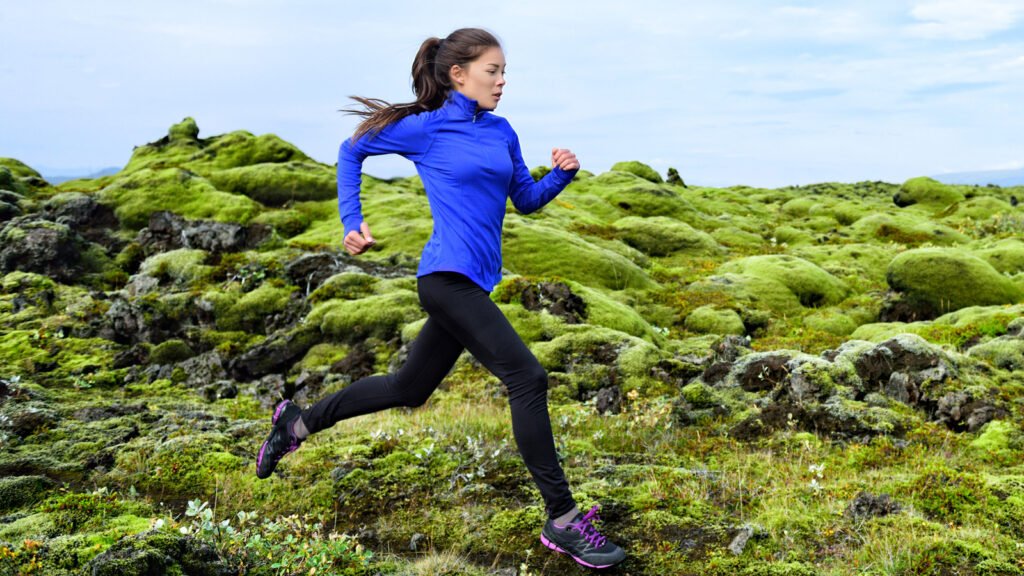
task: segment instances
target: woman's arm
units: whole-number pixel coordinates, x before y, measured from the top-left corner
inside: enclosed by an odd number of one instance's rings
[[[366,134],[354,142],[348,137],[342,143],[339,150],[337,170],[338,205],[345,237],[352,231],[360,231],[363,220],[360,199],[362,164],[367,156],[395,153],[414,161],[419,160],[429,147],[430,139],[425,126],[428,114],[423,113],[408,116],[386,127],[376,134]]]
[[[572,180],[579,167],[579,163],[570,151],[562,149],[554,149],[552,155],[553,169],[539,181],[535,182],[523,160],[518,137],[509,127],[511,134],[510,154],[513,164],[513,176],[510,186],[510,194],[513,204],[518,211],[524,214],[529,214],[541,208],[557,196]]]

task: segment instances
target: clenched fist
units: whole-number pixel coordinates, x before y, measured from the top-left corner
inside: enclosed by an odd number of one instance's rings
[[[343,243],[346,250],[353,255],[358,255],[363,253],[376,243],[366,222],[361,222],[360,231],[351,230],[344,238]]]

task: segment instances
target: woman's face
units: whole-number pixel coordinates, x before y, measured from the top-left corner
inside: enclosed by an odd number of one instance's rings
[[[499,101],[505,84],[504,73],[506,64],[503,52],[499,47],[490,47],[475,60],[468,63],[465,68],[456,65],[451,68],[451,75],[455,89],[469,98],[476,100],[480,109],[495,110]]]

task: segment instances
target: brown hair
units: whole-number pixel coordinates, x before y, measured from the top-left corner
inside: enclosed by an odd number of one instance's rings
[[[375,134],[385,127],[410,115],[439,108],[443,105],[452,87],[449,71],[454,64],[464,67],[470,62],[475,60],[490,47],[502,47],[493,33],[477,28],[461,28],[442,39],[433,36],[422,43],[412,65],[413,88],[417,98],[413,103],[391,104],[381,99],[349,96],[354,100],[363,105],[363,109],[343,111],[364,117],[352,137],[353,142],[368,133]]]

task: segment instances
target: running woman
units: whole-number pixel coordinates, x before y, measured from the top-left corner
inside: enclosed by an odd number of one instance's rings
[[[466,349],[507,386],[514,437],[521,455],[544,500],[548,518],[541,530],[541,543],[591,568],[607,568],[624,560],[625,552],[595,529],[597,506],[583,514],[577,507],[556,454],[547,403],[548,375],[488,294],[501,279],[501,232],[508,197],[520,213],[531,214],[555,198],[571,181],[581,165],[570,149],[552,149],[552,171],[535,183],[522,157],[519,139],[505,118],[493,114],[505,88],[505,57],[499,41],[489,32],[479,29],[459,29],[443,39],[431,38],[423,42],[411,66],[416,102],[391,105],[381,100],[352,97],[366,108],[356,113],[364,117],[352,138],[341,143],[338,162],[339,211],[344,228],[344,246],[351,255],[364,254],[376,241],[361,214],[360,191],[363,160],[370,155],[399,154],[413,161],[424,184],[434,221],[433,232],[423,250],[417,272],[418,297],[429,318],[411,345],[407,361],[395,373],[365,377],[303,410],[286,399],[275,408],[272,430],[258,452],[257,477],[267,479],[283,456],[297,449],[307,437],[345,419],[398,406],[415,407],[423,405]]]

